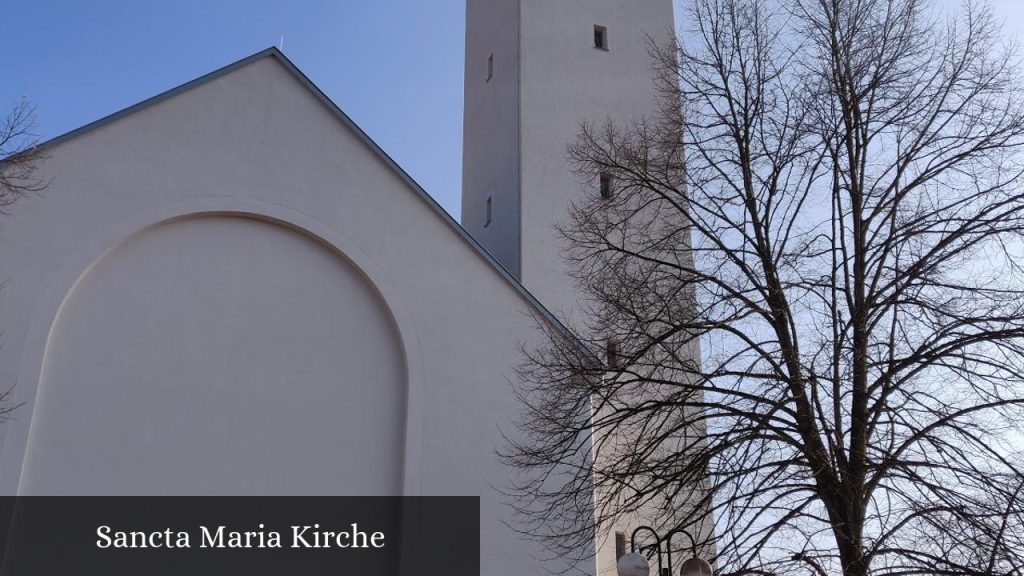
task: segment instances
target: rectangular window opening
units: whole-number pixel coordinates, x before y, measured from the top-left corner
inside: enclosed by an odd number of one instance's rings
[[[609,199],[612,197],[614,190],[614,181],[612,175],[608,173],[600,173],[600,194],[602,199]]]
[[[606,344],[606,362],[609,369],[619,369],[620,361],[621,354],[619,341],[615,339],[609,339]]]
[[[490,225],[492,220],[492,197],[489,196],[486,200],[485,217],[485,221],[484,226],[486,227]]]
[[[626,536],[624,532],[616,531],[615,534],[615,557],[617,561],[626,554]]]
[[[594,27],[594,43],[596,49],[609,50],[608,35],[607,27],[596,25]]]
[[[487,73],[486,82],[490,82],[493,77],[494,71],[494,54],[492,53],[489,57],[488,62],[488,66]]]

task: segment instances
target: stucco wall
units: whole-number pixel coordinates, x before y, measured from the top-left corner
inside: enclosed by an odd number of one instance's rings
[[[462,225],[512,273],[519,277],[521,271],[519,131],[520,81],[519,8],[521,0],[468,0],[467,5],[462,215]],[[488,197],[492,202],[490,223],[486,221]],[[487,63],[493,56],[493,71]]]
[[[391,314],[370,283],[343,256],[305,234],[268,221],[237,216],[215,215],[172,220],[135,234],[91,266],[64,301],[49,335],[20,488],[25,494],[226,494],[369,495],[401,493],[406,383],[404,354]],[[355,465],[351,455],[370,454]]]
[[[565,320],[578,320],[578,289],[566,273],[565,244],[554,228],[567,220],[569,203],[580,196],[583,188],[596,187],[598,182],[580,181],[568,159],[568,147],[574,142],[583,121],[601,124],[609,119],[625,125],[656,110],[651,40],[661,45],[673,37],[673,0],[647,0],[640,2],[609,0],[471,0],[467,1],[466,107],[462,220],[465,227],[528,287],[548,308]],[[609,50],[594,47],[594,25],[608,28]],[[487,58],[495,54],[495,77],[486,82]],[[484,227],[487,197],[493,197],[492,224]]]
[[[528,300],[396,171],[348,127],[273,54],[52,147],[45,168],[53,183],[42,196],[22,201],[0,231],[0,277],[8,283],[0,294],[0,382],[17,383],[16,398],[27,403],[4,428],[0,489],[7,493],[344,493],[365,488],[370,481],[393,482],[395,443],[401,443],[399,491],[404,494],[480,494],[484,574],[541,573],[536,550],[502,522],[512,519],[497,490],[507,485],[509,474],[494,455],[518,408],[510,384],[520,343],[537,337]],[[195,467],[239,445],[244,453],[234,462],[167,478],[162,454]],[[287,432],[288,422],[260,423],[278,391],[292,415],[308,410],[314,418]],[[294,440],[326,430],[337,436],[364,429],[366,444],[344,440],[300,443],[270,440],[270,428]],[[355,417],[348,388],[365,380],[387,388],[366,393],[373,409]],[[88,463],[109,469],[82,479],[48,480],[42,476],[77,470]],[[126,439],[122,433],[142,425],[146,414],[155,419],[161,432]],[[234,322],[253,347],[227,341],[231,330],[221,322]],[[201,450],[190,424],[216,438]],[[348,477],[338,464],[367,465],[369,470]],[[117,453],[124,448],[144,459],[137,467]],[[246,442],[252,434],[266,449],[259,457]],[[83,438],[69,439],[71,422],[84,426]],[[189,310],[188,285],[204,298]],[[287,469],[254,479],[254,468]],[[169,443],[164,433],[170,429],[185,435]],[[171,354],[197,363],[182,367]],[[325,422],[335,407],[339,423]],[[294,374],[297,384],[275,382]],[[275,359],[261,357],[272,347]]]
[[[576,139],[583,121],[599,128],[609,120],[624,128],[656,111],[658,104],[650,42],[662,45],[671,41],[674,25],[673,0],[624,1],[620,0],[523,0],[521,11],[522,78],[521,95],[522,281],[557,316],[582,330],[585,320],[580,303],[580,292],[574,280],[568,276],[564,255],[568,244],[556,231],[556,226],[567,221],[570,203],[585,199],[585,190],[593,199],[599,185],[596,177],[589,179],[578,176],[568,158],[568,148]],[[601,575],[615,575],[614,531],[630,532],[638,523],[637,518],[622,518],[618,525],[602,527],[608,532],[599,540],[598,569]],[[594,47],[594,25],[607,27],[608,50]]]
[[[653,112],[657,105],[649,38],[660,45],[673,36],[673,0],[624,1],[620,0],[523,0],[521,10],[522,81],[521,98],[522,280],[532,293],[560,317],[579,321],[579,298],[575,282],[567,276],[564,258],[565,242],[555,231],[555,225],[566,222],[570,202],[580,198],[582,189],[598,187],[597,179],[581,181],[568,159],[568,148],[575,140],[583,121],[599,126],[609,119],[624,126]],[[609,50],[601,50],[594,46],[594,25],[607,27]]]

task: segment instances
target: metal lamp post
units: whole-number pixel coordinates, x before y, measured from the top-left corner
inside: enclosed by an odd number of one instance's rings
[[[682,563],[680,567],[679,576],[714,576],[713,570],[709,563],[697,556],[697,548],[695,539],[685,529],[674,529],[661,538],[654,529],[648,526],[641,526],[633,531],[630,540],[630,553],[624,555],[618,560],[617,567],[618,576],[650,576],[650,566],[646,557],[636,550],[636,538],[638,533],[645,530],[651,533],[655,539],[655,543],[641,548],[653,549],[657,552],[658,568],[657,576],[672,576],[673,569],[671,539],[676,534],[682,534],[689,539],[693,556]],[[663,555],[662,545],[663,541],[667,545]],[[663,556],[667,563],[667,572],[663,562]]]

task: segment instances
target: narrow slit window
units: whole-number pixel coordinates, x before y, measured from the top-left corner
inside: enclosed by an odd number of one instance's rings
[[[619,340],[609,339],[606,344],[606,362],[609,369],[619,369],[621,354]]]
[[[609,50],[608,33],[608,29],[604,26],[594,25],[594,43],[596,49]]]
[[[609,199],[612,197],[614,190],[614,180],[611,174],[605,173],[600,174],[600,194],[602,199]]]
[[[492,197],[489,196],[486,200],[485,213],[485,221],[484,225],[485,227],[489,226],[492,220]]]
[[[495,54],[491,53],[488,59],[488,64],[487,71],[486,82],[490,82],[493,77],[494,73],[494,55]]]
[[[624,532],[616,531],[615,534],[615,557],[617,561],[626,554],[626,536]]]

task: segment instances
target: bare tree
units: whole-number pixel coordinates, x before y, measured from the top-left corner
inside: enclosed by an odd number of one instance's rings
[[[38,165],[43,156],[42,152],[38,147],[39,140],[33,132],[34,122],[34,109],[27,99],[22,98],[0,122],[0,214],[5,214],[6,209],[24,195],[41,191],[46,187],[46,182],[38,173]]]
[[[562,232],[571,247],[567,260],[588,299],[588,323],[577,330],[586,348],[609,351],[609,361],[599,365],[572,340],[552,331],[546,345],[529,351],[523,369],[521,434],[503,456],[521,472],[516,488],[524,529],[564,555],[593,540],[596,529],[639,512],[660,510],[661,529],[682,527],[700,535],[722,574],[965,575],[1024,574],[1024,475],[1018,455],[1024,404],[1024,199],[1024,95],[1014,52],[986,7],[969,2],[947,20],[926,0],[689,0],[678,46],[654,48],[664,105],[658,114],[633,125],[585,125],[570,153],[582,178],[613,177],[614,195],[577,201]]]

